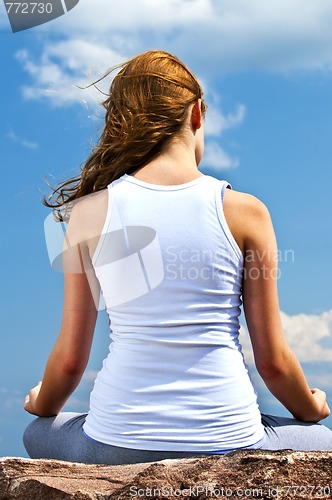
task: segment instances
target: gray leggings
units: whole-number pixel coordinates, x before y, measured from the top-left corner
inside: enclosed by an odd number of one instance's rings
[[[172,458],[182,458],[199,455],[203,453],[139,450],[119,447],[98,442],[87,437],[83,431],[83,425],[87,414],[62,412],[57,417],[43,418],[37,418],[31,422],[25,431],[23,441],[30,458],[49,458],[77,462],[115,465],[155,461]],[[262,415],[262,422],[265,428],[266,441],[262,448],[271,450],[290,449],[301,451],[332,450],[332,431],[321,424],[304,423],[291,418]]]

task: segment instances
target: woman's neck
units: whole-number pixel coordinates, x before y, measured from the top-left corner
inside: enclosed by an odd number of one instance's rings
[[[158,155],[154,160],[153,160],[143,167],[134,172],[132,175],[139,180],[150,183],[160,185],[177,185],[189,182],[203,175],[198,169],[195,157],[195,152],[179,144]]]

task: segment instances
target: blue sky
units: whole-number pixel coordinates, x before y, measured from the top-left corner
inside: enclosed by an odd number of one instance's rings
[[[144,50],[159,48],[173,52],[185,61],[199,77],[205,89],[209,109],[206,121],[206,153],[201,167],[205,173],[229,180],[234,189],[251,193],[262,199],[270,209],[279,243],[281,276],[279,282],[280,302],[285,334],[300,360],[312,387],[317,386],[326,391],[332,400],[332,295],[330,259],[332,247],[331,217],[332,117],[332,6],[329,0],[251,0],[123,0],[119,3],[82,0],[74,9],[64,16],[40,27],[13,34],[2,3],[0,7],[1,109],[0,113],[2,238],[0,390],[0,455],[26,455],[21,442],[22,431],[31,418],[22,409],[24,394],[41,378],[46,359],[56,337],[61,319],[63,276],[50,268],[44,238],[43,223],[49,212],[40,202],[43,194],[48,192],[44,177],[54,182],[75,174],[90,151],[102,127],[97,94],[75,87],[87,83],[110,67]],[[103,311],[99,318],[90,363],[80,386],[67,405],[70,410],[85,411],[94,376],[107,352],[108,340],[107,322]],[[266,412],[288,414],[267,394],[253,369],[262,410]],[[247,337],[244,331],[243,341],[248,363],[251,364]],[[332,428],[332,417],[324,422]]]

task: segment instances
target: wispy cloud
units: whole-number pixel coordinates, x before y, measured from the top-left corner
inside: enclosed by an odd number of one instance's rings
[[[208,141],[205,146],[204,156],[202,161],[202,165],[203,169],[208,168],[211,170],[217,171],[226,170],[237,167],[239,164],[238,158],[231,157],[217,142],[213,141]]]
[[[23,96],[27,99],[41,100],[49,102],[56,106],[65,106],[80,103],[97,105],[102,99],[103,95],[93,87],[83,89],[88,85],[101,76],[108,68],[118,64],[127,58],[105,46],[95,44],[79,39],[71,39],[51,44],[46,42],[39,60],[33,57],[27,50],[23,49],[16,53],[16,57],[30,76],[33,84],[24,84],[21,89]]]
[[[239,164],[239,159],[228,154],[219,142],[222,135],[224,131],[234,128],[242,124],[245,117],[246,107],[242,104],[238,104],[234,112],[224,113],[220,106],[220,96],[213,94],[211,105],[209,101],[209,107],[204,126],[206,138],[204,157],[202,163],[203,169],[208,168],[217,172],[223,170],[227,170],[232,168],[236,168]],[[208,94],[207,101],[209,98],[209,92]]]
[[[206,116],[205,127],[205,132],[207,136],[220,136],[225,130],[230,129],[236,127],[242,123],[244,119],[245,115],[246,107],[242,104],[238,104],[234,112],[232,112],[225,114],[213,103],[213,106],[209,105],[209,109]]]
[[[28,139],[17,136],[11,129],[6,135],[7,138],[25,148],[33,150],[38,149],[39,145],[37,142],[28,140]]]
[[[13,408],[22,408],[23,406],[23,394],[21,390],[13,389],[12,388],[0,387],[0,399],[1,407],[5,412],[9,412]]]

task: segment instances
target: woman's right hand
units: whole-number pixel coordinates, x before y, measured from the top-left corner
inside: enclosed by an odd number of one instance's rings
[[[323,391],[317,388],[312,388],[311,391],[314,397],[317,404],[318,415],[317,422],[328,417],[330,414],[330,409],[327,403],[326,398],[326,393]]]

